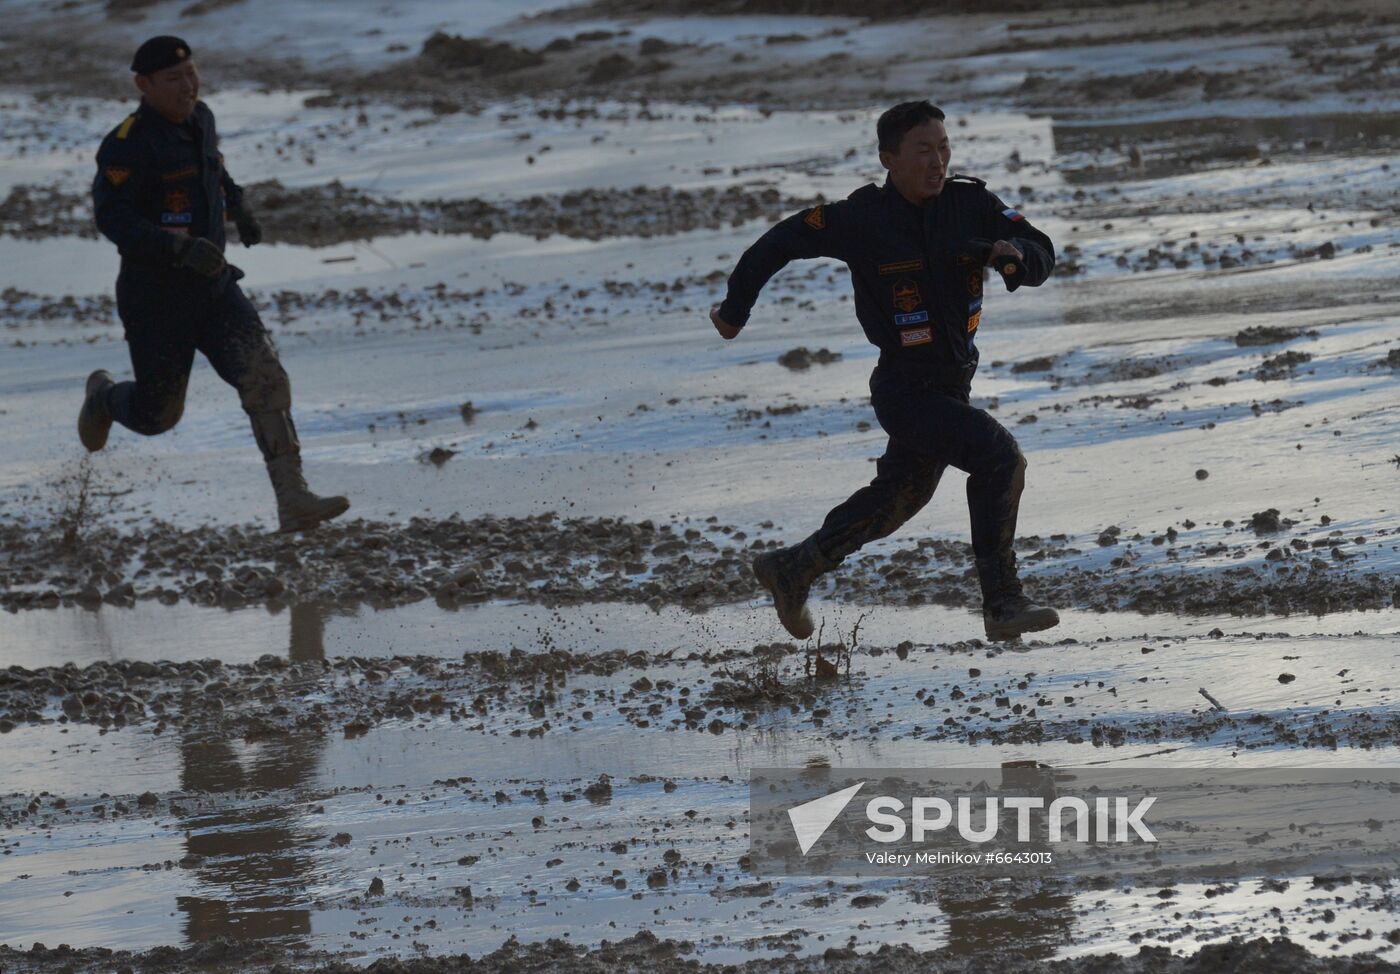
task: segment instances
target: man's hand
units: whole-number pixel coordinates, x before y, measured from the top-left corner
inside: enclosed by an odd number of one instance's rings
[[[996,262],[996,257],[1007,256],[1013,257],[1018,262],[1022,261],[1024,256],[1022,252],[1010,242],[1006,240],[999,240],[993,243],[989,257],[987,259],[987,265]]]
[[[741,329],[729,324],[722,319],[719,314],[719,306],[713,306],[710,311],[710,319],[717,331],[724,340],[731,340],[738,336]]]
[[[246,206],[242,206],[231,213],[239,233],[239,238],[245,247],[251,247],[261,242],[263,237],[262,227],[250,210]]]
[[[176,257],[175,266],[211,279],[218,277],[223,271],[226,265],[225,258],[216,245],[206,239],[181,235],[176,238]]]

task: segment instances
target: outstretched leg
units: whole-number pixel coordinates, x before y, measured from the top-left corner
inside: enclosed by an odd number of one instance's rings
[[[892,438],[884,455],[877,462],[877,474],[874,480],[831,511],[818,531],[798,545],[759,555],[752,564],[756,579],[771,593],[780,622],[791,635],[802,640],[810,636],[815,627],[806,603],[812,583],[823,574],[837,567],[844,557],[869,542],[891,534],[929,501],[945,466],[935,458],[914,452]]]
[[[219,375],[238,390],[244,411],[248,414],[256,440],[264,458],[277,499],[280,532],[310,529],[345,512],[350,504],[343,496],[320,497],[309,490],[302,474],[299,442],[291,414],[291,384],[257,312],[237,285],[228,286],[201,336],[199,347]]]
[[[1024,488],[1026,462],[1013,435],[986,412],[970,405],[964,396],[929,389],[913,402],[894,403],[888,398],[876,397],[875,406],[883,427],[911,449],[924,452],[968,473],[967,491],[971,521],[972,545],[983,596],[984,626],[989,639],[1008,639],[1058,624],[1055,610],[1032,604],[1022,593],[1013,545],[1021,494]]]
[[[127,280],[125,274],[117,282],[118,311],[123,324],[135,379],[115,384],[107,370],[98,370],[89,375],[78,425],[80,440],[92,452],[104,448],[113,420],[141,435],[159,435],[174,427],[182,416],[189,375],[195,350],[195,324],[202,310],[198,295],[172,294],[147,284]]]

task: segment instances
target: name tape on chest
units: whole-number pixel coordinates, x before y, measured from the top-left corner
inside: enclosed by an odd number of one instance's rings
[[[924,259],[911,259],[878,265],[878,273],[882,276],[922,271],[925,266]]]

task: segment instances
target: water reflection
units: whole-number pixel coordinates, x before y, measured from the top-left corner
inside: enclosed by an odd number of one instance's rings
[[[316,866],[312,848],[324,842],[324,834],[307,823],[295,795],[312,784],[327,741],[321,731],[310,728],[256,743],[192,736],[181,742],[181,786],[185,791],[209,794],[240,793],[236,806],[208,814],[192,814],[181,821],[193,870],[201,886],[219,895],[177,897],[177,906],[185,915],[185,936],[191,942],[218,939],[280,939],[295,947],[304,947],[311,932],[311,911],[302,904]],[[298,604],[290,612],[289,659],[294,662],[324,659],[325,610],[316,604]]]

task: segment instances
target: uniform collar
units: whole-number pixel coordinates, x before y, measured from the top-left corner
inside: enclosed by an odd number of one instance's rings
[[[199,125],[197,121],[200,107],[203,103],[198,101],[190,116],[182,122],[172,122],[159,112],[154,109],[142,98],[135,113],[145,122],[161,127],[168,133],[193,138],[193,134]]]
[[[921,206],[914,204],[904,197],[893,184],[888,174],[880,188],[882,193],[890,200],[912,212],[921,214],[926,210],[936,201],[937,197],[931,199]]]

